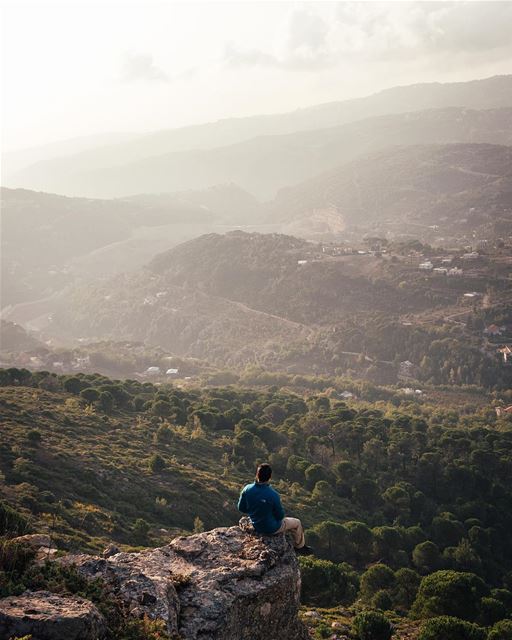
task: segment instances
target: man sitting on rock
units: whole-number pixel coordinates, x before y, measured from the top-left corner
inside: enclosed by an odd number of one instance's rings
[[[272,473],[270,465],[265,463],[258,466],[256,473],[256,481],[245,486],[241,492],[238,504],[239,511],[248,515],[256,532],[268,535],[291,532],[296,553],[300,555],[311,555],[313,551],[305,542],[303,528],[300,520],[292,517],[285,517],[279,494],[269,484]]]

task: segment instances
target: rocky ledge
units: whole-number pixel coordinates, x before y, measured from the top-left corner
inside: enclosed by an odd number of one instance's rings
[[[1,640],[28,635],[35,640],[95,640],[104,636],[106,631],[105,621],[94,605],[90,602],[81,598],[57,595],[46,591],[39,591],[31,593],[28,592],[20,596],[13,596],[0,600],[0,636]]]
[[[81,575],[89,579],[101,578],[126,605],[132,616],[144,616],[165,621],[170,635],[186,640],[303,640],[309,636],[298,618],[300,591],[300,571],[291,543],[284,535],[270,536],[259,536],[246,532],[237,526],[174,539],[168,546],[136,553],[116,553],[106,558],[83,555],[70,555],[55,561],[76,566]]]

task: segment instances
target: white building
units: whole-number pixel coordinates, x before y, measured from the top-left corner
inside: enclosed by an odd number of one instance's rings
[[[146,369],[145,374],[149,376],[155,376],[160,374],[162,372],[161,371],[160,367],[156,366],[151,366]]]

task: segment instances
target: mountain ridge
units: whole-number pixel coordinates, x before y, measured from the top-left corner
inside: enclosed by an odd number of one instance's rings
[[[126,191],[107,191],[106,185],[96,192],[91,190],[92,174],[110,167],[110,182],[116,169],[130,162],[157,162],[157,158],[170,153],[182,153],[193,152],[200,157],[209,151],[246,142],[258,137],[303,133],[339,126],[360,120],[393,113],[398,114],[438,108],[454,107],[474,109],[512,108],[512,76],[497,76],[492,78],[465,83],[425,84],[392,88],[371,96],[347,101],[328,103],[283,114],[224,120],[214,123],[150,134],[136,140],[133,148],[122,146],[106,147],[106,155],[99,155],[96,160],[94,151],[62,159],[50,160],[45,170],[45,163],[36,165],[19,174],[16,180],[10,180],[11,186],[25,186],[75,195],[128,195]],[[56,170],[66,175],[72,165],[76,174],[83,174],[84,185],[69,175],[67,186],[63,177],[57,188],[52,187],[51,176]],[[179,182],[167,190],[208,186],[211,182],[185,184],[181,174]],[[171,141],[162,140],[155,146],[151,141],[161,135],[171,137]],[[232,125],[236,131],[218,132],[223,127],[228,129]],[[246,184],[235,178],[235,182],[253,192]],[[186,141],[188,130],[193,132],[191,139]],[[185,140],[172,142],[173,135]],[[251,126],[254,120],[260,124]]]

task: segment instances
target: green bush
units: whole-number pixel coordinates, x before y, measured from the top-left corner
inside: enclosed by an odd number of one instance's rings
[[[373,597],[371,601],[371,606],[376,609],[384,611],[391,610],[393,607],[393,603],[391,595],[389,591],[385,590],[379,590]]]
[[[166,444],[172,441],[173,434],[172,429],[167,425],[163,424],[159,426],[155,435],[155,440],[159,443]]]
[[[491,626],[495,623],[507,617],[507,608],[501,601],[491,597],[485,597],[481,599],[479,622],[484,626]]]
[[[352,625],[352,629],[356,637],[360,640],[389,640],[393,634],[393,628],[387,617],[382,613],[375,611],[363,611],[355,617]]]
[[[27,439],[31,446],[37,447],[42,441],[42,436],[39,430],[35,429],[32,429],[28,431],[27,435]]]
[[[377,592],[393,587],[395,580],[394,572],[385,564],[376,564],[368,569],[361,577],[360,590],[361,597],[367,602],[370,602]]]
[[[66,391],[75,395],[79,394],[82,388],[82,381],[77,377],[71,377],[63,381],[63,386]]]
[[[351,602],[356,595],[358,586],[356,574],[349,565],[336,564],[330,561],[307,557],[301,557],[300,562],[302,581],[302,601],[307,604],[325,607]]]
[[[7,573],[14,573],[21,574],[33,560],[35,553],[28,545],[21,543],[15,539],[0,538],[0,571]]]
[[[19,536],[28,533],[29,529],[29,525],[27,519],[9,506],[1,501],[0,504],[0,536],[10,535],[13,536]]]
[[[158,473],[164,470],[166,466],[165,460],[161,456],[157,454],[153,454],[149,461],[149,466],[150,470],[154,473]]]
[[[92,387],[87,387],[80,392],[80,397],[84,400],[89,403],[98,401],[98,400],[100,396],[100,392],[96,389]]]
[[[433,618],[427,621],[421,626],[418,640],[485,640],[486,634],[482,628],[473,623],[468,622],[455,617],[445,616]]]
[[[494,625],[487,636],[487,640],[512,640],[512,620],[501,620]]]
[[[419,574],[413,570],[408,568],[401,568],[395,572],[395,586],[393,592],[393,599],[396,605],[404,608],[408,610],[412,605],[416,597],[419,586],[421,582],[421,578]]]
[[[488,590],[483,580],[474,574],[449,570],[442,570],[431,574],[423,578],[412,609],[413,617],[422,618],[440,616],[451,616],[473,621],[479,616],[481,598],[487,595]]]
[[[506,608],[508,613],[512,613],[512,593],[509,589],[505,589],[496,588],[491,590],[491,597],[498,600],[504,604]]]

